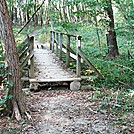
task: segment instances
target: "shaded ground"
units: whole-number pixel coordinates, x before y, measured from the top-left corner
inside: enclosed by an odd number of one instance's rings
[[[4,117],[0,119],[0,134],[122,134],[131,134],[134,132],[133,125],[134,125],[133,118],[133,114],[129,114],[122,117],[117,117],[116,114],[114,115],[111,113],[106,113],[96,112],[101,103],[101,99],[100,98],[97,102],[93,100],[94,91],[86,92],[79,91],[61,90],[42,90],[44,91],[36,92],[32,92],[28,93],[27,98],[27,103],[30,110],[30,114],[32,118],[31,121],[25,122],[27,121],[23,120],[19,123],[7,117]],[[118,124],[118,122],[122,119],[124,123],[122,124]]]
[[[62,90],[58,91],[59,90],[53,90],[51,91],[44,91],[36,93],[32,93],[30,96],[29,101],[29,107],[32,112],[31,114],[32,116],[33,121],[32,121],[35,126],[29,126],[29,128],[20,132],[20,133],[29,134],[102,134],[112,134],[119,133],[119,129],[116,129],[118,128],[112,126],[112,122],[116,119],[113,116],[94,112],[97,108],[96,104],[90,101],[92,92],[87,92]]]

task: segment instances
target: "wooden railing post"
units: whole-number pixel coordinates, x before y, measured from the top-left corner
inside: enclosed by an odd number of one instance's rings
[[[57,41],[56,46],[56,54],[58,57],[58,51],[59,39],[59,33],[56,33],[56,43]]]
[[[34,54],[30,59],[30,75],[29,73],[30,78],[33,78],[34,76]],[[34,49],[34,36],[33,36],[31,37],[30,38],[30,44],[31,50],[30,48],[30,53],[33,53]]]
[[[62,60],[62,45],[63,35],[64,34],[60,33],[60,60]]]
[[[77,60],[76,63],[76,73],[78,77],[82,74],[80,74],[81,72],[81,58],[79,54],[79,50],[81,50],[81,36],[77,36],[76,43],[76,48],[77,46],[76,51]]]
[[[54,54],[54,49],[55,37],[55,32],[53,30],[52,35],[52,51]]]
[[[69,49],[70,47],[70,35],[67,35],[67,41],[66,50],[67,48],[66,53],[66,68],[70,67],[69,66],[70,53]]]
[[[52,46],[53,36],[52,38],[53,34],[53,31],[50,31],[50,50],[52,50]]]

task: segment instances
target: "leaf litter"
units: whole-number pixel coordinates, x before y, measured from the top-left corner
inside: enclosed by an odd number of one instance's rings
[[[33,129],[25,129],[20,132],[23,134],[29,134],[33,133],[38,134],[98,134],[96,133],[110,134],[108,133],[114,134],[119,132],[119,129],[113,126],[112,125],[112,121],[108,115],[104,114],[99,113],[101,112],[96,112],[97,106],[94,105],[97,105],[91,101],[93,100],[89,100],[89,94],[91,94],[91,92],[74,91],[66,90],[52,90],[48,91],[44,90],[44,91],[33,93],[28,97],[29,108],[31,111],[32,118],[34,123],[33,122],[34,126]]]
[[[4,117],[0,119],[1,126],[0,127],[0,134],[5,134],[8,130],[8,133],[15,134],[117,134],[125,132],[126,133],[133,133],[133,123],[128,127],[124,124],[121,125],[117,123],[118,121],[123,120],[125,124],[125,122],[129,117],[133,118],[133,114],[129,114],[122,117],[123,118],[119,117],[115,114],[105,112],[101,112],[97,111],[97,110],[100,105],[100,101],[94,101],[92,98],[93,93],[94,95],[94,91],[87,92],[85,91],[78,91],[64,90],[58,89],[60,90],[43,90],[39,92],[30,92],[27,96],[27,104],[30,111],[30,114],[32,118],[31,121],[27,121],[27,123],[25,120],[20,123],[17,122],[7,117],[5,119]]]

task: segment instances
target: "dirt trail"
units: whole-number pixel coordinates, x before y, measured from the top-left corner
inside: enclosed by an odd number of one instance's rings
[[[29,107],[32,112],[31,112],[33,120],[33,124],[26,129],[21,132],[23,134],[75,134],[114,134],[118,133],[118,129],[113,127],[112,128],[112,124],[113,116],[112,119],[109,115],[109,118],[106,114],[96,113],[96,114],[90,109],[94,110],[97,108],[94,103],[91,102],[90,92],[73,91],[65,90],[53,90],[51,91],[44,91],[36,93],[32,93],[29,97]]]

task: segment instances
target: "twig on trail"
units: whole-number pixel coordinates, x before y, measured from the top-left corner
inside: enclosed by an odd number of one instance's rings
[[[45,0],[43,0],[42,4],[41,4],[33,14],[31,17],[20,30],[18,33],[18,34],[21,33],[21,32],[28,24],[32,19],[34,16],[42,6],[44,4]]]
[[[121,81],[119,81],[119,83],[129,88],[134,88],[132,86],[128,85],[128,84]]]
[[[97,111],[92,110],[90,107],[88,109],[90,113],[95,114],[97,114]]]
[[[28,120],[32,120],[32,119],[31,115],[27,112],[25,112],[26,116],[27,116]]]

